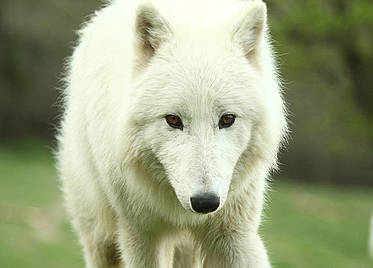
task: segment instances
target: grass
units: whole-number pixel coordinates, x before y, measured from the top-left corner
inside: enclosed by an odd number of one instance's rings
[[[271,197],[271,202],[262,229],[262,234],[266,241],[272,261],[275,267],[367,267],[373,267],[373,261],[368,258],[368,250],[369,224],[370,216],[373,211],[373,189],[362,189],[336,188],[327,186],[300,184],[296,185],[282,182],[275,182]]]
[[[52,267],[83,267],[80,249],[75,237],[68,224],[60,195],[52,157],[48,149],[37,143],[28,143],[9,147],[0,147],[0,267],[9,268],[27,267],[31,268]]]
[[[270,196],[270,202],[267,207],[261,232],[267,246],[274,267],[284,268],[299,267],[333,267],[344,268],[373,267],[373,262],[368,258],[367,246],[369,219],[373,209],[373,189],[342,188],[320,185],[296,184],[278,180],[274,182]],[[32,267],[84,267],[81,252],[76,237],[69,226],[63,206],[51,155],[47,148],[37,142],[21,144],[14,146],[0,146],[0,267],[9,268]]]

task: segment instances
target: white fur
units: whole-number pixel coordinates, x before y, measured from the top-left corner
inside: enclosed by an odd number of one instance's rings
[[[79,44],[76,48],[71,60],[65,93],[65,112],[59,137],[58,164],[67,206],[83,247],[87,267],[119,267],[123,264],[126,268],[157,267],[266,267],[270,266],[266,252],[258,233],[267,177],[271,169],[276,167],[276,154],[286,132],[285,112],[267,33],[265,5],[259,0],[248,1],[228,0],[157,0],[151,1],[119,0],[112,3],[97,13],[83,28]],[[218,194],[221,200],[219,209],[215,213],[199,214],[193,212],[189,201],[192,195],[209,191]],[[218,129],[218,121],[223,113],[234,113],[237,117],[235,123],[229,128]],[[177,114],[183,119],[184,130],[171,128],[163,118],[168,114]]]

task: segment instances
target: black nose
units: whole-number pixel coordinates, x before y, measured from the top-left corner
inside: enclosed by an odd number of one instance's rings
[[[192,197],[191,198],[191,204],[194,211],[200,213],[207,213],[215,211],[219,206],[220,202],[220,198],[216,194],[209,192],[205,193],[204,193],[196,195]]]

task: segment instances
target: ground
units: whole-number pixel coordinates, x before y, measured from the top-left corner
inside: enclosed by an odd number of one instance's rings
[[[282,178],[274,178],[261,232],[268,249],[274,267],[282,268],[301,267],[331,267],[345,268],[373,267],[373,262],[368,259],[367,246],[369,219],[373,209],[373,189],[337,187],[299,183],[294,180],[290,183]],[[39,142],[32,141],[9,146],[0,146],[0,267],[6,268],[75,267],[83,267],[82,255],[76,237],[69,226],[63,206],[50,148]]]

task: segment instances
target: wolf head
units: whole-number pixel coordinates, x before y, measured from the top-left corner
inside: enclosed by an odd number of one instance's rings
[[[146,3],[139,6],[136,16],[135,29],[133,87],[131,112],[129,122],[136,131],[129,135],[131,153],[126,155],[148,162],[149,174],[158,174],[153,180],[167,180],[172,187],[180,203],[185,209],[203,213],[214,212],[223,206],[227,198],[232,180],[246,180],[254,165],[261,165],[268,169],[276,163],[276,154],[286,126],[283,106],[266,35],[266,9],[264,3],[258,0],[241,3],[222,20],[219,13],[208,20],[200,19],[194,22],[183,23],[182,18],[173,16],[169,13],[166,17],[151,4]]]

